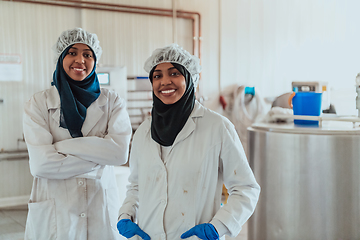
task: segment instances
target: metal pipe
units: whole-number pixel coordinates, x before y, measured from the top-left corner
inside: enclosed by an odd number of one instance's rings
[[[153,8],[147,7],[135,6],[119,4],[108,3],[96,2],[91,1],[91,2],[82,1],[72,0],[61,0],[61,2],[75,3],[80,4],[87,4],[101,6],[116,7],[120,8],[135,9],[141,10],[156,11],[160,11],[165,12],[172,13],[172,9]],[[50,1],[55,1],[53,0],[47,0]]]
[[[201,62],[201,54],[202,38],[202,34],[201,21],[201,17],[200,13],[196,12],[192,12],[179,10],[177,12],[185,14],[193,14],[198,16],[198,40],[197,38],[198,42],[198,56],[200,60],[200,64]],[[195,34],[194,35],[195,37]]]
[[[222,20],[221,15],[221,0],[218,1],[219,17],[219,30],[218,28],[219,34],[219,40],[218,38],[219,44],[219,52],[218,50],[219,58],[219,70],[218,83],[219,95],[221,98],[221,35],[222,37],[221,32],[221,25],[222,23],[221,18]]]
[[[1,151],[0,152],[0,161],[6,161],[23,160],[27,160],[29,159],[28,152],[27,150],[3,150]]]
[[[173,10],[171,9],[154,8],[134,6],[125,5],[117,4],[104,3],[94,2],[88,2],[73,0],[63,0],[59,1],[49,0],[45,1],[27,0],[2,0],[4,1],[19,2],[39,4],[46,5],[68,7],[77,8],[81,9],[102,10],[106,11],[119,12],[140,14],[158,16],[173,17]],[[196,55],[196,48],[197,46],[198,57],[201,65],[201,52],[202,42],[201,17],[200,13],[196,12],[177,10],[176,13],[176,17],[187,19],[191,19],[193,28],[193,54]],[[195,17],[187,15],[197,15],[198,21],[198,37],[196,37],[195,24]],[[71,4],[65,4],[69,2]],[[87,4],[89,6],[83,6]],[[196,42],[199,44],[196,46]],[[201,79],[201,73],[200,75],[200,81]]]
[[[174,11],[171,9],[153,8],[145,7],[133,6],[129,5],[117,4],[101,3],[97,2],[91,2],[90,4],[102,6],[118,7],[122,8],[126,8],[142,10],[156,11],[172,13]],[[177,13],[184,14],[197,15],[198,17],[198,33],[199,37],[195,37],[195,30],[193,33],[194,38],[198,40],[198,56],[201,61],[201,43],[202,39],[201,18],[201,14],[198,12],[186,11],[180,10],[176,10]],[[62,2],[72,2],[82,4],[84,4],[84,2],[83,1],[71,0],[62,0]],[[176,15],[180,18],[182,16]],[[196,20],[193,17],[194,21]],[[195,54],[195,51],[192,53]],[[16,1],[18,0],[14,0],[12,1]],[[89,3],[85,3],[86,4],[88,4]]]
[[[173,32],[173,43],[176,43],[177,38],[177,34],[176,31],[177,33],[176,21],[177,17],[176,8],[176,0],[172,0],[172,12],[173,18],[172,16]]]
[[[0,155],[3,154],[16,154],[21,153],[25,153],[29,152],[25,149],[23,150],[4,150],[0,151]]]
[[[121,9],[107,8],[103,8],[88,6],[84,6],[68,4],[56,2],[44,2],[29,0],[2,0],[5,1],[18,2],[31,3],[43,5],[47,5],[65,7],[69,7],[81,9],[100,10],[116,12],[132,13],[148,15],[163,16],[172,17],[172,15],[170,14],[164,14],[149,12],[134,11],[130,10]]]
[[[29,156],[15,156],[11,157],[6,157],[4,158],[0,157],[0,162],[3,161],[14,161],[25,160],[29,160]]]
[[[172,11],[174,10],[170,9],[154,8],[134,6],[118,4],[103,3],[97,2],[88,2],[73,0],[63,0],[59,1],[49,0],[45,1],[27,0],[2,0],[4,1],[19,2],[39,4],[46,5],[67,7],[71,7],[76,8],[83,9],[100,10],[116,12],[132,13],[148,15],[159,16],[173,17]],[[193,19],[194,22],[196,18],[187,16],[186,15],[198,15],[198,25],[199,37],[195,37],[195,31],[193,31],[193,35],[194,41],[198,40],[198,56],[201,61],[201,17],[200,13],[196,12],[177,10],[177,17],[187,19]],[[195,48],[193,45],[193,54],[195,55]],[[69,2],[71,4],[65,4]],[[131,10],[125,10],[129,8]],[[193,25],[195,26],[195,22]]]

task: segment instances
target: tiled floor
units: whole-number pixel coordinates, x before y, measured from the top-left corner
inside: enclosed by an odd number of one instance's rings
[[[25,226],[27,214],[27,206],[22,206],[18,207],[14,207],[5,209],[0,209],[0,240],[23,240],[24,236]],[[245,224],[240,234],[235,238],[226,237],[226,240],[247,240],[247,225]]]
[[[21,206],[19,207],[15,207],[3,209],[0,209],[0,240],[23,240],[24,238],[25,225],[26,221],[27,213],[27,206]]]

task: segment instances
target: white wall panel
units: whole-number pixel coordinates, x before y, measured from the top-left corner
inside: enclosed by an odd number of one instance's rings
[[[6,198],[19,196],[30,195],[30,192],[32,184],[32,177],[29,170],[29,166],[28,161],[24,160],[19,160],[17,161],[0,161],[0,198]],[[0,206],[1,208],[1,203]]]
[[[11,54],[19,54],[22,59],[22,68],[23,80],[20,82],[0,82],[0,98],[4,100],[0,105],[0,149],[11,150],[17,148],[17,139],[22,138],[22,114],[24,102],[28,100],[31,95],[50,86],[54,65],[51,47],[52,47],[61,31],[78,24],[75,17],[79,10],[68,8],[60,8],[24,3],[0,2],[0,24],[1,28],[0,53]]]
[[[358,0],[290,0],[261,0],[257,1],[247,0],[223,0],[221,4],[221,32],[221,84],[223,88],[235,82],[239,84],[258,87],[264,96],[275,96],[291,91],[291,81],[328,81],[332,89],[333,102],[338,104],[338,114],[355,114],[355,93],[354,82],[356,74],[360,71],[360,59],[358,55],[360,48],[358,42],[360,35],[358,28],[360,21],[356,12],[360,4]],[[347,106],[348,110],[344,111],[343,105]],[[336,102],[340,98],[343,102]]]
[[[213,108],[214,105],[218,105],[218,97],[219,65],[219,16],[219,3],[223,0],[182,0],[177,2],[178,7],[183,10],[199,12],[201,15],[201,27],[202,31],[201,35],[201,66],[202,64],[201,80],[199,84],[200,88],[197,96],[204,96],[208,100],[204,102],[204,105]],[[233,35],[228,37],[233,38]]]

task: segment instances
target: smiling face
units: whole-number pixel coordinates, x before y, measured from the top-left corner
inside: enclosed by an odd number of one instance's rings
[[[153,90],[155,95],[165,104],[172,104],[178,101],[182,97],[185,92],[186,88],[186,82],[185,78],[172,64],[167,62],[168,63],[162,63],[157,65],[153,73],[152,84]]]
[[[95,59],[93,53],[89,47],[86,44],[78,43],[72,46],[68,51],[68,52],[63,60],[63,67],[65,71],[68,75],[71,78],[76,81],[81,81],[85,79],[92,71],[95,63]]]

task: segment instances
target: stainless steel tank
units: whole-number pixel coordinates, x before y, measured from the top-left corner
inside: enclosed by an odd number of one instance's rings
[[[258,204],[254,213],[248,223],[248,240],[255,240],[341,240],[351,240],[360,239],[360,127],[353,128],[352,123],[330,123],[320,128],[297,127],[292,124],[256,124],[248,129],[249,161],[257,180],[261,187],[261,192]]]

